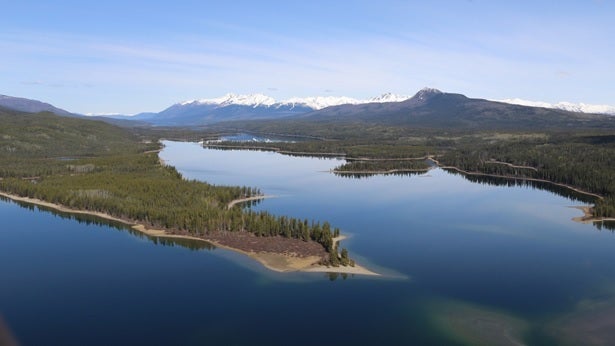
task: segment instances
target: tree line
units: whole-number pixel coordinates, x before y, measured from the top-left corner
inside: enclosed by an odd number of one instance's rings
[[[0,120],[4,121],[0,132],[0,190],[16,195],[38,199],[75,209],[103,213],[132,222],[142,223],[149,227],[166,229],[172,232],[186,232],[203,237],[212,232],[249,232],[262,237],[280,236],[318,242],[331,256],[322,259],[325,264],[338,265],[342,263],[332,238],[340,231],[332,228],[328,223],[310,222],[284,216],[275,216],[263,211],[257,212],[237,206],[229,209],[228,205],[232,200],[261,195],[258,188],[235,186],[217,186],[194,180],[185,180],[174,167],[161,165],[157,153],[146,153],[159,147],[151,135],[139,135],[111,125],[95,121],[60,117],[54,115],[5,112],[0,110]]]

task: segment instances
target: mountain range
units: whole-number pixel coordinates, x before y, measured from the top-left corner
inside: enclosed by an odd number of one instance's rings
[[[411,97],[388,93],[370,99],[360,100],[347,97],[324,96],[303,98],[295,98],[279,101],[262,94],[241,95],[227,94],[219,98],[192,100],[177,103],[158,113],[141,113],[133,116],[113,115],[92,117],[123,126],[200,126],[223,122],[254,120],[287,120],[291,119],[308,120],[315,122],[342,122],[347,121],[374,123],[386,125],[404,125],[438,127],[483,128],[524,128],[538,125],[543,126],[557,125],[567,127],[587,124],[589,122],[615,121],[615,117],[583,112],[583,109],[598,113],[613,111],[615,115],[615,109],[602,106],[592,108],[589,104],[574,108],[574,104],[562,103],[554,105],[544,103],[534,103],[517,99],[497,101],[469,98],[461,94],[447,93],[431,88],[424,88]],[[81,116],[39,101],[0,95],[0,107],[29,112],[37,112],[46,111],[65,116]]]
[[[517,98],[511,99],[495,100],[493,101],[526,106],[548,108],[565,110],[575,112],[603,114],[615,115],[615,106],[603,105],[598,105],[582,103],[561,102],[555,103],[551,103],[539,101],[530,101]]]
[[[333,106],[317,111],[308,113],[292,119],[283,119],[287,122],[298,118],[306,124],[325,124],[336,125],[353,123],[354,124],[432,128],[464,129],[520,129],[525,130],[555,128],[565,129],[586,128],[615,128],[615,117],[609,115],[566,111],[567,110],[538,107],[532,107],[467,97],[461,94],[443,92],[436,89],[425,88],[410,98],[400,102],[372,103]]]
[[[41,102],[41,101],[18,97],[7,96],[5,95],[0,95],[0,106],[8,109],[31,113],[46,112],[50,112],[59,115],[68,116],[73,114],[63,109],[58,108],[48,103]]]
[[[246,120],[276,119],[304,114],[330,107],[345,104],[353,104],[398,102],[408,99],[409,96],[399,95],[388,93],[365,100],[360,100],[348,97],[323,96],[300,98],[292,98],[281,101],[277,101],[268,95],[258,94],[239,95],[230,93],[218,98],[193,100],[177,103],[158,113],[141,113],[130,117],[114,115],[107,116],[116,119],[129,119],[143,121],[158,126],[190,126],[210,124],[223,121]]]

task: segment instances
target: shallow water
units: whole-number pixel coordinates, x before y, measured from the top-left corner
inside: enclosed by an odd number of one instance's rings
[[[438,169],[416,176],[378,176],[362,179],[342,178],[329,173],[341,160],[283,156],[271,152],[209,150],[192,143],[167,142],[160,156],[187,177],[212,183],[254,186],[277,198],[267,199],[252,208],[278,214],[330,222],[351,237],[341,243],[359,263],[385,274],[385,278],[345,277],[311,273],[276,274],[245,257],[222,249],[211,250],[190,243],[172,244],[133,234],[120,227],[82,223],[36,208],[28,209],[9,202],[0,202],[0,284],[0,313],[22,344],[244,344],[464,344],[517,342],[549,344],[590,339],[585,330],[571,336],[570,321],[592,321],[590,306],[599,306],[601,313],[612,310],[615,293],[615,236],[610,232],[569,220],[581,212],[567,207],[579,203],[532,187],[508,187],[477,184]]]

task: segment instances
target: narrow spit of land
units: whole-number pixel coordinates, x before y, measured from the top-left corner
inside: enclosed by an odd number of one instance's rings
[[[240,203],[248,202],[250,201],[254,201],[276,197],[272,195],[259,195],[257,196],[247,197],[234,200],[227,204],[227,209],[230,209],[236,205]]]
[[[572,218],[573,221],[588,224],[588,223],[592,223],[606,221],[615,221],[615,218],[599,217],[595,217],[593,211],[593,207],[589,205],[584,205],[586,206],[571,206],[571,208],[577,209],[582,211],[583,212],[583,216],[576,217]]]
[[[248,232],[218,232],[202,237],[187,234],[176,234],[163,229],[151,229],[140,223],[125,219],[115,217],[105,213],[75,209],[33,198],[19,196],[0,192],[0,196],[16,201],[37,205],[63,212],[78,215],[91,215],[107,220],[119,222],[130,226],[135,230],[152,237],[191,239],[197,241],[203,241],[213,244],[218,247],[244,254],[257,261],[270,270],[281,272],[294,272],[298,271],[313,272],[345,273],[363,275],[378,276],[379,274],[357,264],[353,267],[339,267],[325,266],[319,264],[325,252],[321,245],[316,243],[310,244],[298,239],[294,239],[279,237],[258,237]],[[245,201],[245,199],[241,199],[230,202],[234,205]],[[341,236],[333,239],[336,243],[345,238]],[[312,248],[305,248],[311,244]],[[320,255],[309,255],[316,253]]]

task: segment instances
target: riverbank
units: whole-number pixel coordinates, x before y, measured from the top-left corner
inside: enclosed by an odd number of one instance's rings
[[[224,243],[229,237],[225,234],[215,234],[210,237],[203,238],[187,234],[175,234],[163,229],[156,229],[148,228],[143,224],[129,220],[120,218],[104,213],[70,208],[38,199],[26,197],[0,192],[0,196],[11,200],[40,206],[75,215],[91,215],[99,218],[122,223],[148,236],[166,238],[177,238],[208,242],[218,247],[243,254],[257,261],[267,268],[277,272],[295,272],[299,271],[314,272],[346,273],[362,275],[380,275],[358,265],[351,267],[329,267],[318,264],[322,256],[302,256],[298,251],[283,253],[264,251],[252,251],[231,246]],[[269,246],[281,244],[274,242],[297,242],[296,246],[306,246],[303,240],[283,238],[277,239],[269,239],[265,237],[258,237],[246,232],[234,232],[241,233],[245,237],[250,237],[252,241],[260,240],[264,242],[270,241]],[[333,239],[337,242],[342,241],[343,237]],[[244,244],[248,247],[255,244]],[[320,243],[313,244],[321,247]]]

